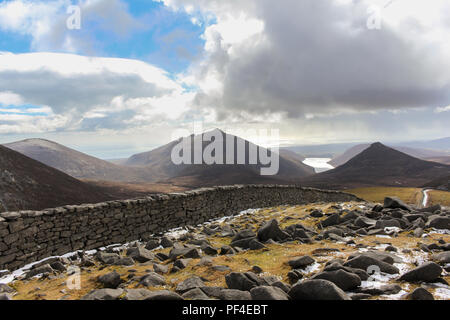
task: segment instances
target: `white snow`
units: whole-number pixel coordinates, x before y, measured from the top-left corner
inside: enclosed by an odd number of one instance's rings
[[[446,300],[450,300],[450,287],[448,286],[445,287],[447,288],[437,288],[434,293],[434,296],[440,299]]]
[[[428,233],[431,234],[450,234],[450,230],[444,229],[436,229],[432,228],[434,229]]]
[[[321,264],[320,264],[316,262],[315,262],[304,269],[299,271],[304,274],[309,274],[320,270]]]

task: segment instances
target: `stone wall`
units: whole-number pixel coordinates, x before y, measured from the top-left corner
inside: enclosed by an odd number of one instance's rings
[[[262,208],[283,205],[294,205],[318,202],[339,202],[361,200],[354,196],[345,193],[292,186],[265,186],[249,185],[208,188],[181,193],[153,195],[146,198],[76,206],[68,206],[40,211],[7,212],[0,214],[0,270],[5,269],[14,270],[24,265],[47,257],[60,255],[78,250],[89,250],[113,244],[147,239],[152,234],[187,225],[197,225],[212,219],[236,214],[249,208]]]

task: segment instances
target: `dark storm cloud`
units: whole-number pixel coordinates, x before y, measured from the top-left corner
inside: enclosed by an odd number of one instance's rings
[[[449,57],[442,53],[438,44],[431,45],[406,37],[400,32],[384,24],[380,30],[369,30],[366,25],[368,7],[358,2],[348,5],[336,5],[334,1],[301,0],[285,0],[275,5],[271,0],[259,0],[250,15],[264,21],[263,37],[259,35],[233,46],[233,55],[223,43],[220,36],[216,37],[216,46],[200,75],[215,70],[220,74],[224,89],[219,94],[199,93],[196,103],[208,107],[215,106],[221,118],[244,111],[257,114],[263,111],[282,112],[291,117],[300,117],[308,113],[320,114],[342,110],[366,111],[371,110],[445,106],[450,104],[450,79],[448,75]]]

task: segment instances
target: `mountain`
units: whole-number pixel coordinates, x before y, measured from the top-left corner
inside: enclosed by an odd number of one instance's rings
[[[380,143],[375,143],[365,150],[344,164],[332,170],[302,179],[301,183],[306,186],[339,189],[351,187],[376,186],[406,186],[413,187],[420,186],[430,181],[450,174],[450,166],[422,160],[413,157],[401,152],[388,147]]]
[[[357,143],[337,143],[333,144],[309,145],[292,146],[280,148],[280,150],[288,150],[302,155],[306,158],[332,158],[344,152],[348,149],[359,144]]]
[[[430,188],[442,190],[446,191],[450,191],[450,174],[449,176],[445,176],[434,180],[423,185],[424,188]]]
[[[409,155],[413,157],[419,158],[425,160],[431,158],[446,157],[447,153],[440,151],[407,147],[403,146],[389,145],[389,147]],[[338,155],[329,162],[333,167],[338,167],[345,163],[371,146],[371,144],[361,144],[354,146],[342,154]],[[440,162],[439,160],[435,162]]]
[[[296,163],[303,163],[303,162],[306,158],[302,155],[287,149],[280,149],[279,153],[280,155],[281,156],[286,159],[292,161]]]
[[[54,142],[42,139],[29,139],[21,141],[15,142],[3,145],[35,160],[61,171],[69,175],[78,179],[87,179],[112,181],[143,182],[151,179],[151,175],[144,170],[138,170],[117,165],[110,162],[99,159],[69,148]]]
[[[34,210],[38,210],[66,205],[72,205],[84,203],[95,203],[113,199],[108,194],[104,193],[102,189],[84,183],[66,174],[23,155],[15,151],[0,145],[0,211]]]
[[[259,152],[260,151],[267,153],[267,149],[258,146],[241,138],[226,133],[218,129],[209,132],[190,136],[191,142],[186,151],[190,156],[191,163],[193,163],[192,151],[197,143],[201,146],[202,154],[212,141],[205,141],[206,136],[212,135],[217,136],[218,141],[222,147],[222,151],[225,159],[227,154],[226,143],[224,143],[227,139],[234,142],[233,161],[234,165],[227,165],[215,164],[209,165],[202,161],[201,164],[182,164],[178,165],[174,164],[171,158],[172,151],[183,139],[179,139],[152,151],[138,154],[130,157],[125,164],[129,166],[140,167],[147,167],[158,181],[193,187],[217,185],[236,184],[271,183],[292,183],[303,177],[314,174],[314,169],[301,163],[302,157],[295,154],[281,152],[283,153],[279,158],[279,171],[277,175],[273,176],[262,176],[260,170],[269,165],[264,165],[259,161],[255,164],[249,164],[249,151],[252,147]],[[237,165],[238,144],[245,146],[245,154],[243,154],[246,164]]]

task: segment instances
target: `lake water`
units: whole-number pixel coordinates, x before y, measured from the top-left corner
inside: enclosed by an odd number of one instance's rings
[[[324,172],[330,170],[335,168],[331,165],[326,162],[328,162],[332,160],[329,158],[307,158],[302,162],[305,164],[314,168],[317,174],[318,173]]]

